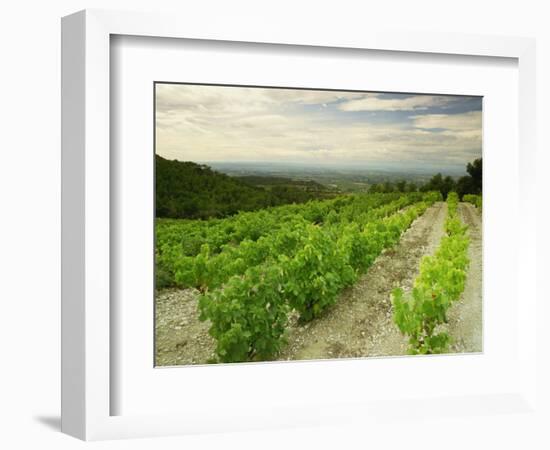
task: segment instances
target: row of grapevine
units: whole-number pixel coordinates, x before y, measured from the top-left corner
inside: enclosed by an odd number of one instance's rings
[[[223,219],[195,220],[169,219],[157,219],[156,224],[159,244],[178,242],[181,246],[180,250],[187,256],[193,256],[199,253],[202,244],[207,243],[215,253],[221,246],[230,242],[236,243],[246,239],[255,240],[276,228],[286,220],[298,217],[313,223],[321,223],[329,212],[337,213],[345,207],[359,201],[368,201],[370,207],[376,207],[397,199],[399,194],[368,195],[356,195],[342,196],[328,200],[313,200],[303,204],[292,204],[264,209],[251,212],[241,212],[233,216]]]
[[[217,276],[225,272],[218,267],[225,267],[228,262],[235,266],[234,274],[238,273],[238,266],[244,264],[257,264],[263,260],[273,242],[278,240],[278,251],[283,250],[286,241],[295,239],[287,232],[302,229],[308,224],[333,224],[345,221],[364,221],[372,218],[372,211],[387,205],[400,208],[411,202],[419,199],[420,194],[416,193],[403,197],[398,194],[352,195],[324,201],[314,201],[299,205],[288,205],[255,212],[248,212],[226,219],[215,219],[210,221],[168,220],[158,220],[156,232],[156,254],[157,288],[170,286],[187,287],[193,286],[201,289],[209,285],[223,282],[225,278]],[[242,254],[249,256],[242,260]],[[385,215],[391,210],[384,210]]]
[[[199,299],[200,320],[209,320],[211,324],[210,333],[216,340],[216,352],[220,361],[231,362],[272,359],[285,343],[285,331],[290,311],[297,311],[302,322],[310,321],[321,314],[326,308],[335,303],[342,289],[354,283],[359,275],[365,271],[382,251],[398,242],[403,231],[435,201],[440,199],[437,195],[429,194],[423,199],[402,211],[402,207],[390,215],[371,219],[361,223],[345,220],[332,226],[307,225],[299,231],[298,244],[293,252],[274,253],[260,264],[247,267],[243,273],[232,275],[217,288],[203,292]]]
[[[458,198],[457,194],[453,192],[447,196],[448,214],[445,224],[445,234],[434,256],[424,256],[420,266],[420,274],[416,279],[411,293],[407,294],[400,288],[395,289],[392,294],[393,312],[394,321],[402,333],[409,337],[409,354],[425,354],[442,353],[447,351],[450,340],[450,336],[440,327],[447,322],[447,311],[451,304],[458,299],[464,290],[467,269],[469,262],[468,255],[469,238],[467,234],[467,226],[462,224],[457,214]]]
[[[221,286],[232,276],[242,274],[249,267],[258,265],[266,261],[275,259],[283,255],[291,257],[306,244],[309,233],[307,228],[312,226],[319,227],[308,222],[303,218],[290,224],[286,224],[277,229],[272,233],[261,237],[255,241],[247,239],[236,245],[224,245],[218,254],[211,252],[209,244],[203,244],[200,252],[196,257],[181,256],[174,261],[175,280],[178,285],[184,287],[194,287],[202,291],[208,289],[212,290]],[[399,199],[383,206],[368,210],[359,208],[353,203],[355,214],[346,215],[344,210],[338,216],[328,215],[324,228],[342,227],[352,222],[359,226],[363,226],[370,221],[390,215],[411,204],[418,200],[418,194],[403,196]]]
[[[482,195],[477,195],[467,194],[463,196],[463,201],[473,204],[475,206],[480,210],[482,209]]]

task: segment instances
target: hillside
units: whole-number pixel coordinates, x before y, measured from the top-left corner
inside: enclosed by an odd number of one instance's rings
[[[171,161],[156,155],[156,217],[200,219],[214,217],[223,217],[234,214],[240,211],[248,211],[290,203],[301,203],[319,196],[318,191],[311,191],[299,186],[279,186],[275,189],[269,189],[214,171],[210,167],[190,162]]]

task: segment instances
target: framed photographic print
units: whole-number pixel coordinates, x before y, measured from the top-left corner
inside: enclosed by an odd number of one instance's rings
[[[275,361],[482,351],[482,97],[166,83],[155,83],[155,244],[156,264],[155,365],[163,366],[225,362]]]
[[[532,252],[535,247],[530,175],[534,169],[534,44],[530,39],[376,32],[330,35],[264,28],[203,27],[189,19],[146,14],[87,11],[63,18],[63,431],[85,440],[323,424],[409,419],[433,414],[466,416],[531,411],[536,394],[536,301]]]

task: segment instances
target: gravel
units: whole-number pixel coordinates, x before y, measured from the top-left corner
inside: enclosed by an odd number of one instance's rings
[[[177,290],[172,288],[157,292],[155,308],[156,319],[155,324],[155,362],[157,366],[164,366],[198,364],[206,364],[214,358],[215,343],[212,337],[208,334],[209,322],[201,322],[198,318],[198,291],[194,289]]]

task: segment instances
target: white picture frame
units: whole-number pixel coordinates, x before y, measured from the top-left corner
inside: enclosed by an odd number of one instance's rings
[[[517,60],[519,84],[518,111],[519,155],[518,212],[520,216],[517,245],[518,266],[517,281],[523,292],[517,318],[517,335],[520,344],[518,378],[514,390],[488,395],[412,400],[403,398],[409,416],[413,416],[437,403],[441,414],[496,414],[504,409],[521,413],[537,410],[536,328],[535,255],[536,248],[533,174],[535,170],[535,43],[533,39],[429,33],[425,34],[354,30],[336,36],[310,30],[306,32],[284,31],[258,23],[235,29],[228,23],[203,24],[195,22],[192,17],[176,17],[167,15],[88,10],[65,17],[62,22],[62,287],[62,430],[66,433],[87,440],[157,436],[204,432],[242,430],[348,421],[360,423],[380,415],[391,416],[385,401],[330,404],[330,413],[316,405],[278,405],[275,411],[237,412],[230,420],[231,408],[208,413],[186,410],[168,414],[112,415],[113,384],[110,369],[114,357],[110,336],[114,333],[110,304],[112,285],[110,268],[111,254],[111,185],[115,176],[110,170],[110,109],[112,100],[110,90],[111,36],[115,35],[291,45],[340,49],[365,49],[382,51],[509,58]],[[275,366],[265,365],[263,371],[273,371]]]

